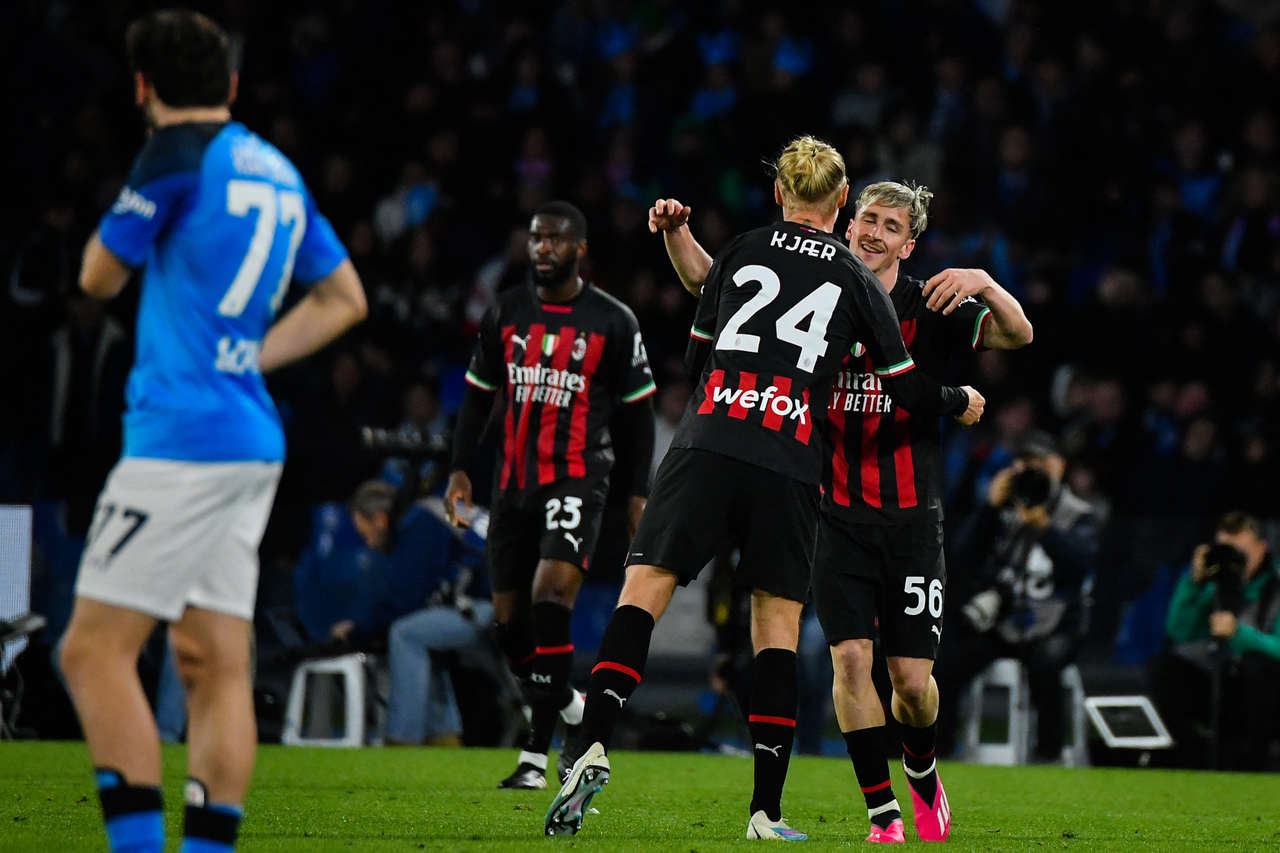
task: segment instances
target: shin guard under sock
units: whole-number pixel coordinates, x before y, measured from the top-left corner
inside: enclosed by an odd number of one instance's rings
[[[797,691],[796,654],[791,649],[765,648],[756,655],[753,666],[752,689],[748,722],[753,744],[754,768],[754,785],[750,814],[763,810],[771,821],[781,820],[781,799],[794,739]]]
[[[591,672],[583,720],[582,743],[587,746],[598,741],[607,749],[622,708],[642,679],[651,637],[655,622],[651,614],[643,609],[632,605],[623,605],[616,609],[604,633],[596,663]]]

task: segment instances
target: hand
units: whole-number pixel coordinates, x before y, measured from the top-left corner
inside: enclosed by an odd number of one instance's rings
[[[968,405],[965,411],[954,419],[963,426],[971,426],[979,421],[983,413],[985,405],[985,398],[974,388],[970,386],[961,387],[968,394]]]
[[[647,502],[647,498],[640,496],[632,496],[629,500],[627,509],[628,517],[628,526],[630,538],[634,540],[638,527],[639,523]]]
[[[1228,611],[1217,611],[1210,614],[1209,629],[1212,636],[1222,639],[1230,639],[1235,635],[1238,629],[1238,623],[1234,614]]]
[[[657,233],[661,231],[673,231],[685,225],[691,213],[691,207],[684,205],[676,199],[657,199],[653,207],[649,208],[648,226],[651,233]]]
[[[459,527],[469,527],[473,508],[472,497],[472,485],[468,475],[465,471],[457,470],[450,475],[444,498],[446,514],[450,522]],[[459,513],[456,506],[460,500],[463,505],[463,512]]]
[[[1012,481],[1019,469],[1015,464],[998,471],[992,478],[989,485],[987,498],[990,505],[998,508],[1003,506],[1008,502],[1011,492]]]
[[[983,269],[960,269],[950,268],[935,275],[926,282],[923,292],[927,307],[935,312],[941,309],[942,314],[950,315],[964,299],[981,294],[995,283]]]
[[[991,630],[995,625],[1002,601],[1000,593],[993,588],[979,593],[963,606],[962,613],[977,631],[981,633]]]
[[[1207,544],[1200,544],[1195,549],[1192,556],[1191,565],[1192,569],[1191,576],[1193,583],[1197,584],[1201,584],[1208,578],[1207,567],[1205,561],[1210,546]]]
[[[1031,507],[1017,507],[1019,521],[1022,525],[1033,528],[1038,531],[1042,531],[1048,528],[1051,520],[1047,509],[1044,505]]]
[[[331,628],[330,635],[331,639],[342,642],[346,641],[355,627],[354,621],[350,619],[345,619],[335,623]]]

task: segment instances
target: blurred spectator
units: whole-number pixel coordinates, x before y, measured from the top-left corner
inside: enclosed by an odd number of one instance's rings
[[[1194,548],[1190,566],[1175,589],[1166,620],[1169,648],[1153,664],[1152,680],[1159,709],[1175,740],[1173,760],[1178,767],[1206,767],[1206,737],[1218,739],[1220,766],[1227,769],[1260,770],[1267,768],[1270,742],[1280,731],[1280,561],[1271,552],[1256,519],[1241,512],[1230,512],[1219,521],[1212,546],[1205,543]]]
[[[1021,439],[1013,463],[992,477],[987,503],[962,526],[953,548],[957,575],[970,579],[950,599],[963,605],[948,623],[952,629],[935,674],[940,692],[939,749],[950,751],[955,745],[955,707],[965,685],[997,657],[1019,658],[1027,668],[1032,703],[1039,713],[1035,755],[1040,761],[1060,761],[1063,742],[1063,699],[1060,681],[1062,669],[1073,662],[1088,624],[1089,596],[1102,534],[1096,513],[1065,484],[1066,461],[1049,435],[1033,431]]]

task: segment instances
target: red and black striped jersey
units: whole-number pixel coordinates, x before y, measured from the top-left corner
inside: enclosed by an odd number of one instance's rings
[[[606,476],[615,462],[608,422],[619,404],[641,401],[657,390],[635,316],[625,304],[588,283],[574,300],[564,303],[541,302],[532,286],[512,288],[500,296],[498,305],[484,317],[465,381],[485,391],[501,391],[504,399],[502,453],[497,486],[508,491],[530,490],[568,478],[596,478]]]
[[[710,354],[671,446],[707,450],[740,459],[816,485],[821,481],[825,452],[821,430],[825,420],[832,379],[855,340],[866,340],[882,375],[894,376],[911,370],[914,365],[902,342],[888,294],[862,262],[830,234],[787,221],[744,233],[729,243],[713,263],[703,288],[690,337],[710,346]]]
[[[856,346],[836,376],[828,408],[828,433],[832,446],[832,457],[824,484],[824,510],[841,513],[856,523],[892,524],[912,519],[925,512],[941,520],[943,487],[939,421],[936,417],[914,417],[886,394],[864,347]],[[980,349],[990,312],[982,302],[968,297],[948,316],[926,308],[922,281],[901,275],[890,295],[900,323],[902,338],[921,370],[940,375],[959,352]]]

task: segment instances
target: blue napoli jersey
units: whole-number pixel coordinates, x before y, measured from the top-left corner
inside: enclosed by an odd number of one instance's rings
[[[127,384],[123,456],[210,462],[283,460],[284,430],[257,364],[261,343],[292,281],[306,286],[329,274],[348,256],[327,220],[320,213],[296,169],[283,154],[239,123],[185,123],[155,130],[140,153],[125,188],[98,226],[103,245],[129,267],[145,266],[137,325],[135,363]]]

